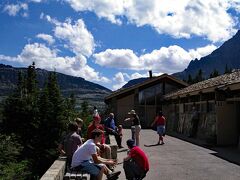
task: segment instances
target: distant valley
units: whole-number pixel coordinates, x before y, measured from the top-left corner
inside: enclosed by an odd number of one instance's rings
[[[108,89],[102,86],[95,83],[90,82],[80,77],[76,77],[67,75],[61,73],[57,73],[56,72],[58,81],[62,94],[66,97],[67,97],[72,93],[74,93],[77,101],[77,106],[79,106],[84,100],[88,101],[91,106],[96,106],[100,109],[103,109],[105,105],[104,102],[104,97],[105,97],[112,92]],[[16,86],[18,79],[18,75],[19,71],[26,72],[27,68],[19,68],[13,67],[8,65],[0,64],[0,98],[3,99],[10,94],[11,94]],[[41,89],[44,85],[45,80],[48,76],[49,71],[41,69],[37,68],[39,69],[36,69],[37,75],[37,80]]]

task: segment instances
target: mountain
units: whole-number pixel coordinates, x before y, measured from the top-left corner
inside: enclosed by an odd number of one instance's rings
[[[127,88],[134,85],[142,82],[146,80],[147,78],[148,77],[144,78],[140,78],[131,80],[122,87],[123,88]]]
[[[229,69],[240,69],[240,29],[232,38],[225,42],[218,49],[214,50],[211,54],[204,57],[200,58],[200,60],[196,59],[191,61],[188,66],[184,71],[172,74],[174,76],[179,79],[183,79],[187,80],[189,74],[193,77],[195,77],[199,70],[200,68],[202,71],[203,76],[206,80],[209,76],[214,70],[215,69],[222,75],[225,71],[226,64]],[[141,78],[137,79],[131,80],[127,83],[122,87],[125,88],[142,82],[147,78]]]
[[[211,54],[201,58],[198,60],[196,59],[191,61],[186,69],[182,72],[180,72],[173,74],[174,76],[179,78],[180,79],[187,79],[189,74],[191,74],[193,78],[194,76],[195,78],[196,73],[198,73],[199,69],[201,69],[205,78],[208,78],[211,73],[216,69],[220,74],[223,74],[225,70],[227,64],[228,68],[235,69],[239,69],[240,67],[240,29],[232,38],[225,42],[218,49],[214,50]]]
[[[111,90],[108,89],[100,85],[87,81],[81,77],[77,77],[71,76],[56,72],[58,81],[62,94],[67,97],[72,93],[74,93],[77,101],[78,106],[83,100],[88,100],[89,104],[94,105],[100,109],[104,106],[104,97],[111,93]],[[12,93],[14,89],[16,86],[18,79],[18,74],[21,70],[24,74],[26,72],[27,68],[16,68],[8,65],[0,64],[0,97],[3,98],[7,96],[11,93]],[[50,71],[45,70],[37,68],[36,70],[37,76],[37,80],[41,89],[44,85],[44,83],[47,78]]]

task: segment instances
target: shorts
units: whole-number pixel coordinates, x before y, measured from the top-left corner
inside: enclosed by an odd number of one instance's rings
[[[105,165],[103,164],[96,164],[92,162],[86,161],[85,161],[81,163],[82,168],[81,170],[86,172],[94,176],[98,176],[101,170],[101,168]]]
[[[157,127],[157,133],[162,136],[165,134],[165,126],[161,125],[160,125],[158,126]]]

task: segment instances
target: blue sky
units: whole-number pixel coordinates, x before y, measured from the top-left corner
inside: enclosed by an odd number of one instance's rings
[[[1,0],[0,5],[0,63],[8,64],[17,67],[26,67],[34,61],[37,67],[48,70],[52,70],[74,76],[79,76],[113,90],[120,88],[131,79],[148,76],[148,71],[152,70],[155,76],[165,73],[170,74],[184,70],[192,59],[200,58],[209,54],[236,33],[240,26],[240,4],[239,0],[170,0],[56,0]]]

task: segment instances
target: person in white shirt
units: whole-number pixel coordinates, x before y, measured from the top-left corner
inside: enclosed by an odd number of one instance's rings
[[[105,174],[109,180],[117,178],[121,172],[122,171],[113,172],[109,169],[108,169],[106,165],[108,165],[112,166],[116,165],[117,161],[112,159],[105,159],[100,157],[97,153],[97,151],[96,144],[100,142],[103,134],[103,131],[99,130],[100,129],[96,129],[92,131],[91,135],[91,139],[87,140],[84,144],[77,149],[73,155],[72,159],[72,163],[71,166],[73,170],[76,169],[81,169],[81,170],[86,172],[95,177],[99,180],[102,180],[103,174]]]

